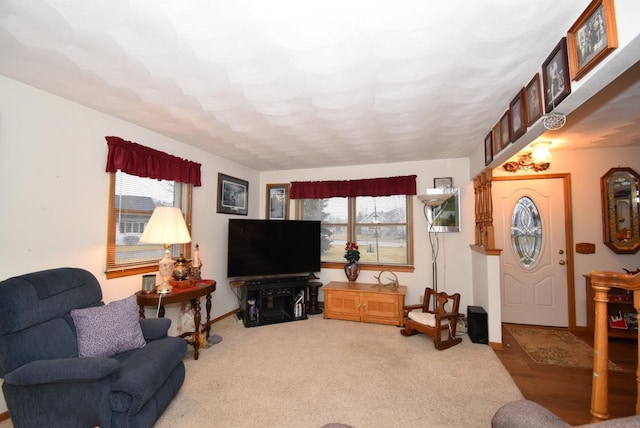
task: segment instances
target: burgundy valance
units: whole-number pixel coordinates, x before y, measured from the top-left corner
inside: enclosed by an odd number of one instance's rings
[[[394,177],[352,180],[323,181],[305,182],[291,182],[290,199],[321,199],[335,197],[380,196],[403,195],[416,195],[416,175]]]
[[[106,137],[109,150],[106,168],[106,172],[115,172],[119,170],[131,175],[162,180],[171,180],[201,186],[201,164],[187,160],[153,149],[113,136]]]

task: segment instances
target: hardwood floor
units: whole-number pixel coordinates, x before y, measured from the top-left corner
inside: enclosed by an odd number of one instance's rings
[[[525,398],[536,402],[544,406],[571,425],[584,424],[590,422],[591,389],[592,369],[562,367],[535,363],[520,346],[516,340],[503,327],[503,350],[496,350],[495,352],[509,372]],[[635,407],[637,388],[635,371],[636,372],[638,353],[637,342],[632,340],[610,339],[609,346],[609,359],[623,368],[623,371],[609,371],[609,408],[610,418],[629,416],[635,414]],[[593,346],[593,337],[585,334],[575,334],[591,346]]]

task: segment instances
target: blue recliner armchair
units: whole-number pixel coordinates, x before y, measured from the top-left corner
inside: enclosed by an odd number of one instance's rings
[[[182,360],[188,350],[184,339],[166,336],[171,320],[160,318],[139,320],[143,337],[141,347],[107,357],[79,357],[78,340],[72,310],[102,306],[102,291],[96,278],[89,271],[73,268],[59,268],[19,276],[0,282],[0,376],[4,378],[3,392],[14,427],[152,427],[182,386],[185,376],[185,367]]]

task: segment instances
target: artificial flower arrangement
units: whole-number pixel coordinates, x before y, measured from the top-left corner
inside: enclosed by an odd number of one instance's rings
[[[360,257],[360,254],[358,245],[352,242],[348,242],[346,243],[345,252],[346,250],[344,257],[348,262],[355,262],[359,261]]]

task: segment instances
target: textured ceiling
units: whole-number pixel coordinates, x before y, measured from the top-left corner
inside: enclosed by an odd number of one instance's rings
[[[519,89],[528,83],[552,49],[586,7],[590,0],[479,0],[471,1],[289,0],[249,1],[177,0],[1,0],[0,11],[0,74],[26,83],[261,171],[460,157],[468,157],[507,108]]]

